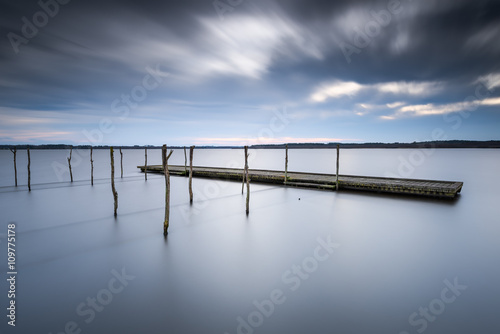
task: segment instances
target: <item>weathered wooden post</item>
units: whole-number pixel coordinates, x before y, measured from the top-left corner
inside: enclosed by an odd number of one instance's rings
[[[247,159],[246,155],[246,150],[244,151],[245,159],[245,163],[243,168],[242,179],[242,188],[241,193],[244,194],[244,189],[246,177],[246,163]],[[244,148],[245,149],[247,146],[244,147]]]
[[[249,157],[248,150],[248,146],[245,146],[245,164],[246,182],[247,188],[246,207],[246,213],[248,216],[249,212],[249,202],[250,196],[249,181],[249,177],[248,172],[249,174],[248,159],[248,155]]]
[[[288,163],[288,144],[286,144],[285,147],[286,152],[285,159],[285,179],[284,183],[287,184],[287,179],[288,179],[287,175]]]
[[[338,181],[339,175],[339,144],[337,144],[337,153],[336,170],[336,190],[339,190],[339,179]]]
[[[145,171],[144,169],[145,177],[145,181],[147,181],[147,146],[145,149]]]
[[[186,148],[184,145],[185,164],[185,175],[189,174],[187,172],[187,157]]]
[[[15,184],[16,188],[18,186],[17,177],[17,165],[16,161],[17,149],[15,146],[13,149],[11,147],[10,150],[13,154],[14,167],[15,175]]]
[[[167,157],[166,151],[167,153],[167,148],[165,144],[162,147],[162,164],[164,173],[166,190],[165,191],[165,208],[164,231],[164,235],[168,235],[169,219],[170,197],[170,180],[168,166],[168,160],[172,154],[174,150],[171,150]]]
[[[195,146],[191,146],[190,149],[190,162],[189,181],[189,186],[190,204],[194,203],[193,202],[193,197],[192,184],[193,166],[193,153]]]
[[[93,148],[91,145],[90,150],[90,156],[91,172],[91,186],[93,186],[93,168],[94,170],[93,163]]]
[[[123,157],[122,148],[120,148],[120,149],[119,153],[120,151],[121,163],[121,178],[123,178]]]
[[[113,147],[110,147],[110,151],[111,171],[111,184],[114,201],[114,216],[117,217],[118,199],[118,195],[115,187],[114,178],[115,173],[114,164],[114,152]]]
[[[31,190],[31,180],[30,163],[30,154],[29,145],[27,148],[28,164],[27,168],[28,170],[28,188],[30,192]]]
[[[73,182],[73,178],[71,164],[72,152],[72,148],[73,148],[71,145],[70,152],[70,156],[67,158],[68,162],[70,177],[71,182]]]

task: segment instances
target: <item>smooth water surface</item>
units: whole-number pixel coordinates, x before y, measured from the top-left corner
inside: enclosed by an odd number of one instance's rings
[[[168,238],[163,236],[165,182],[162,175],[149,174],[148,182],[135,166],[144,164],[144,150],[124,150],[124,177],[120,178],[119,152],[115,150],[116,184],[119,197],[118,218],[114,218],[110,181],[109,150],[94,150],[95,184],[90,187],[89,151],[73,151],[74,182],[70,184],[65,150],[31,150],[32,192],[27,192],[26,151],[18,151],[19,187],[15,188],[12,155],[9,151],[0,151],[0,257],[2,278],[7,271],[7,223],[16,222],[17,254],[16,328],[9,327],[5,315],[0,325],[1,333],[303,333],[499,333],[500,283],[500,204],[500,150],[371,150],[341,150],[341,173],[350,174],[464,181],[462,193],[456,201],[425,199],[366,193],[320,191],[251,184],[250,215],[245,216],[245,200],[240,183],[194,178],[195,203],[190,207],[187,177],[172,177],[170,227]],[[289,170],[334,173],[335,150],[289,150]],[[243,165],[243,150],[195,149],[195,165],[228,167]],[[250,168],[283,169],[284,152],[280,150],[251,150]],[[3,278],[0,284],[0,307],[6,315],[8,285]],[[160,150],[149,150],[148,163],[160,164]],[[184,164],[184,152],[176,149],[171,159],[172,164]]]

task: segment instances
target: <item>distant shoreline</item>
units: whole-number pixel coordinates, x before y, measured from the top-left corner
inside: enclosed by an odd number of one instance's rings
[[[406,143],[332,143],[292,143],[288,144],[288,148],[293,149],[329,149],[336,148],[338,144],[342,149],[399,149],[416,148],[421,149],[448,148],[500,148],[500,140],[490,141],[473,141],[452,140],[448,141],[433,141]],[[35,145],[29,145],[23,144],[21,145],[0,145],[0,149],[6,150],[15,148],[20,149],[27,149],[25,148],[44,150],[53,149],[90,149],[91,146],[94,149],[108,149],[111,147],[126,149],[161,149],[161,146],[148,145],[144,146],[140,145],[129,146],[109,145],[99,145],[95,146],[87,145],[47,144]],[[250,145],[249,148],[254,149],[284,149],[286,144],[268,144],[264,145]],[[196,146],[197,149],[240,149],[244,146]],[[169,146],[170,149],[183,149],[185,146]]]

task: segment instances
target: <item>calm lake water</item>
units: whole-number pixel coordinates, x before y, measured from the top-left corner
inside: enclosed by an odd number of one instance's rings
[[[70,184],[65,150],[31,150],[32,192],[27,192],[26,151],[18,151],[19,187],[15,188],[12,155],[9,151],[0,151],[0,268],[3,278],[7,271],[7,224],[16,223],[16,329],[7,324],[8,284],[4,277],[0,283],[1,333],[274,333],[441,333],[499,333],[500,291],[500,176],[500,150],[443,149],[437,150],[341,150],[341,174],[404,177],[465,182],[462,192],[456,201],[423,199],[366,193],[320,191],[251,184],[250,216],[245,216],[245,202],[240,183],[194,179],[195,203],[190,207],[187,177],[172,177],[170,228],[168,238],[163,238],[164,200],[163,176],[150,174],[146,183],[136,166],[144,163],[144,150],[124,150],[124,177],[120,178],[119,153],[115,152],[119,215],[114,219],[110,181],[109,150],[94,150],[95,184],[90,186],[89,150],[73,151],[74,182]],[[289,170],[334,173],[335,150],[289,150]],[[195,150],[194,165],[221,166],[243,166],[243,150],[208,150]],[[250,168],[283,169],[284,150],[251,150]],[[160,164],[160,150],[149,150],[149,164]],[[175,150],[171,164],[184,164],[184,152]]]

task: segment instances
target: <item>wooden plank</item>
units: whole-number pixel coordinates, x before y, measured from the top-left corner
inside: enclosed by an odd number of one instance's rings
[[[339,175],[338,178],[343,190],[344,189],[379,192],[381,193],[404,194],[431,197],[455,198],[462,188],[464,182],[458,182],[412,179],[358,176],[348,175]],[[314,189],[327,189],[331,190],[336,189],[336,174],[330,174],[294,172],[287,171],[288,180],[287,185]],[[193,166],[193,177],[197,177],[227,180],[241,181],[244,170],[235,168],[226,168]],[[283,184],[285,179],[285,175],[284,171],[263,170],[251,169],[248,171],[251,181],[255,183],[276,184]],[[184,166],[177,166],[173,165],[168,167],[171,174],[180,176],[185,175]],[[146,167],[149,172],[163,173],[163,169],[161,165],[154,165]],[[146,166],[137,166],[144,172]]]

